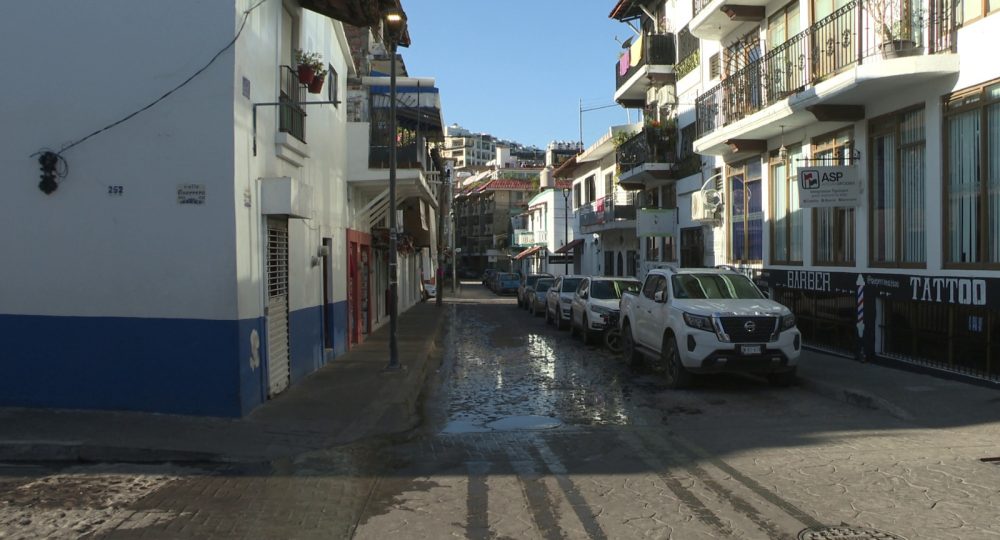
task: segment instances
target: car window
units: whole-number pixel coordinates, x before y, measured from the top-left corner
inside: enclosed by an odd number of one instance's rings
[[[654,294],[658,287],[665,279],[661,276],[655,275],[648,278],[645,283],[643,289],[643,295],[651,300],[654,299]]]
[[[612,300],[620,299],[624,292],[638,293],[640,286],[640,282],[633,280],[596,280],[592,282],[590,289],[592,298]]]
[[[569,293],[575,291],[579,285],[582,278],[564,278],[561,286],[560,291]]]
[[[764,297],[757,287],[745,276],[738,274],[684,274],[672,277],[674,295],[676,298],[705,299],[759,299]]]
[[[537,292],[545,292],[551,287],[553,283],[553,279],[548,279],[542,278],[536,282],[534,287]]]
[[[618,288],[619,299],[623,293],[628,292],[634,294],[638,294],[641,286],[640,282],[636,280],[618,280],[614,282]]]

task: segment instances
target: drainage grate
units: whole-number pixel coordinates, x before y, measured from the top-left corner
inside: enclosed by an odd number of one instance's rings
[[[870,540],[874,539],[881,540],[906,540],[901,536],[869,528],[842,525],[840,526],[811,528],[801,531],[798,535],[798,540]]]

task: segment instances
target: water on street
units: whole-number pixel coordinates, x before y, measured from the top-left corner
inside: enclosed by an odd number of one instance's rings
[[[512,297],[498,297],[475,283],[466,283],[461,297],[442,306],[450,312],[442,360],[425,393],[422,427],[410,433],[304,455],[293,461],[255,466],[83,466],[67,469],[26,468],[1,470],[0,538],[181,538],[386,538],[559,539],[592,538],[752,539],[839,538],[975,539],[1000,538],[1000,467],[978,460],[996,445],[997,426],[960,426],[933,429],[817,395],[802,387],[774,388],[761,379],[733,376],[703,378],[693,390],[666,390],[656,370],[630,367],[602,347],[589,346],[520,309]],[[30,497],[65,485],[62,495]]]

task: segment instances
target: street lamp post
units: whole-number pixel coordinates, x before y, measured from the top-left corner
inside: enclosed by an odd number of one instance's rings
[[[398,370],[402,368],[399,359],[397,333],[398,299],[398,257],[397,250],[398,232],[396,194],[397,158],[397,149],[398,141],[396,131],[397,114],[396,107],[396,50],[405,25],[405,18],[402,11],[392,9],[385,14],[385,22],[387,30],[386,44],[390,54],[390,105],[389,136],[391,137],[389,163],[389,227],[390,231],[389,260],[389,277],[390,357],[386,370]]]

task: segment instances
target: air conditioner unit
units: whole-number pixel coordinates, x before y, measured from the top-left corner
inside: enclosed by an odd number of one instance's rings
[[[704,222],[712,222],[716,220],[715,215],[718,207],[717,194],[713,193],[707,193],[703,191],[696,191],[691,194],[691,216],[693,221]]]

